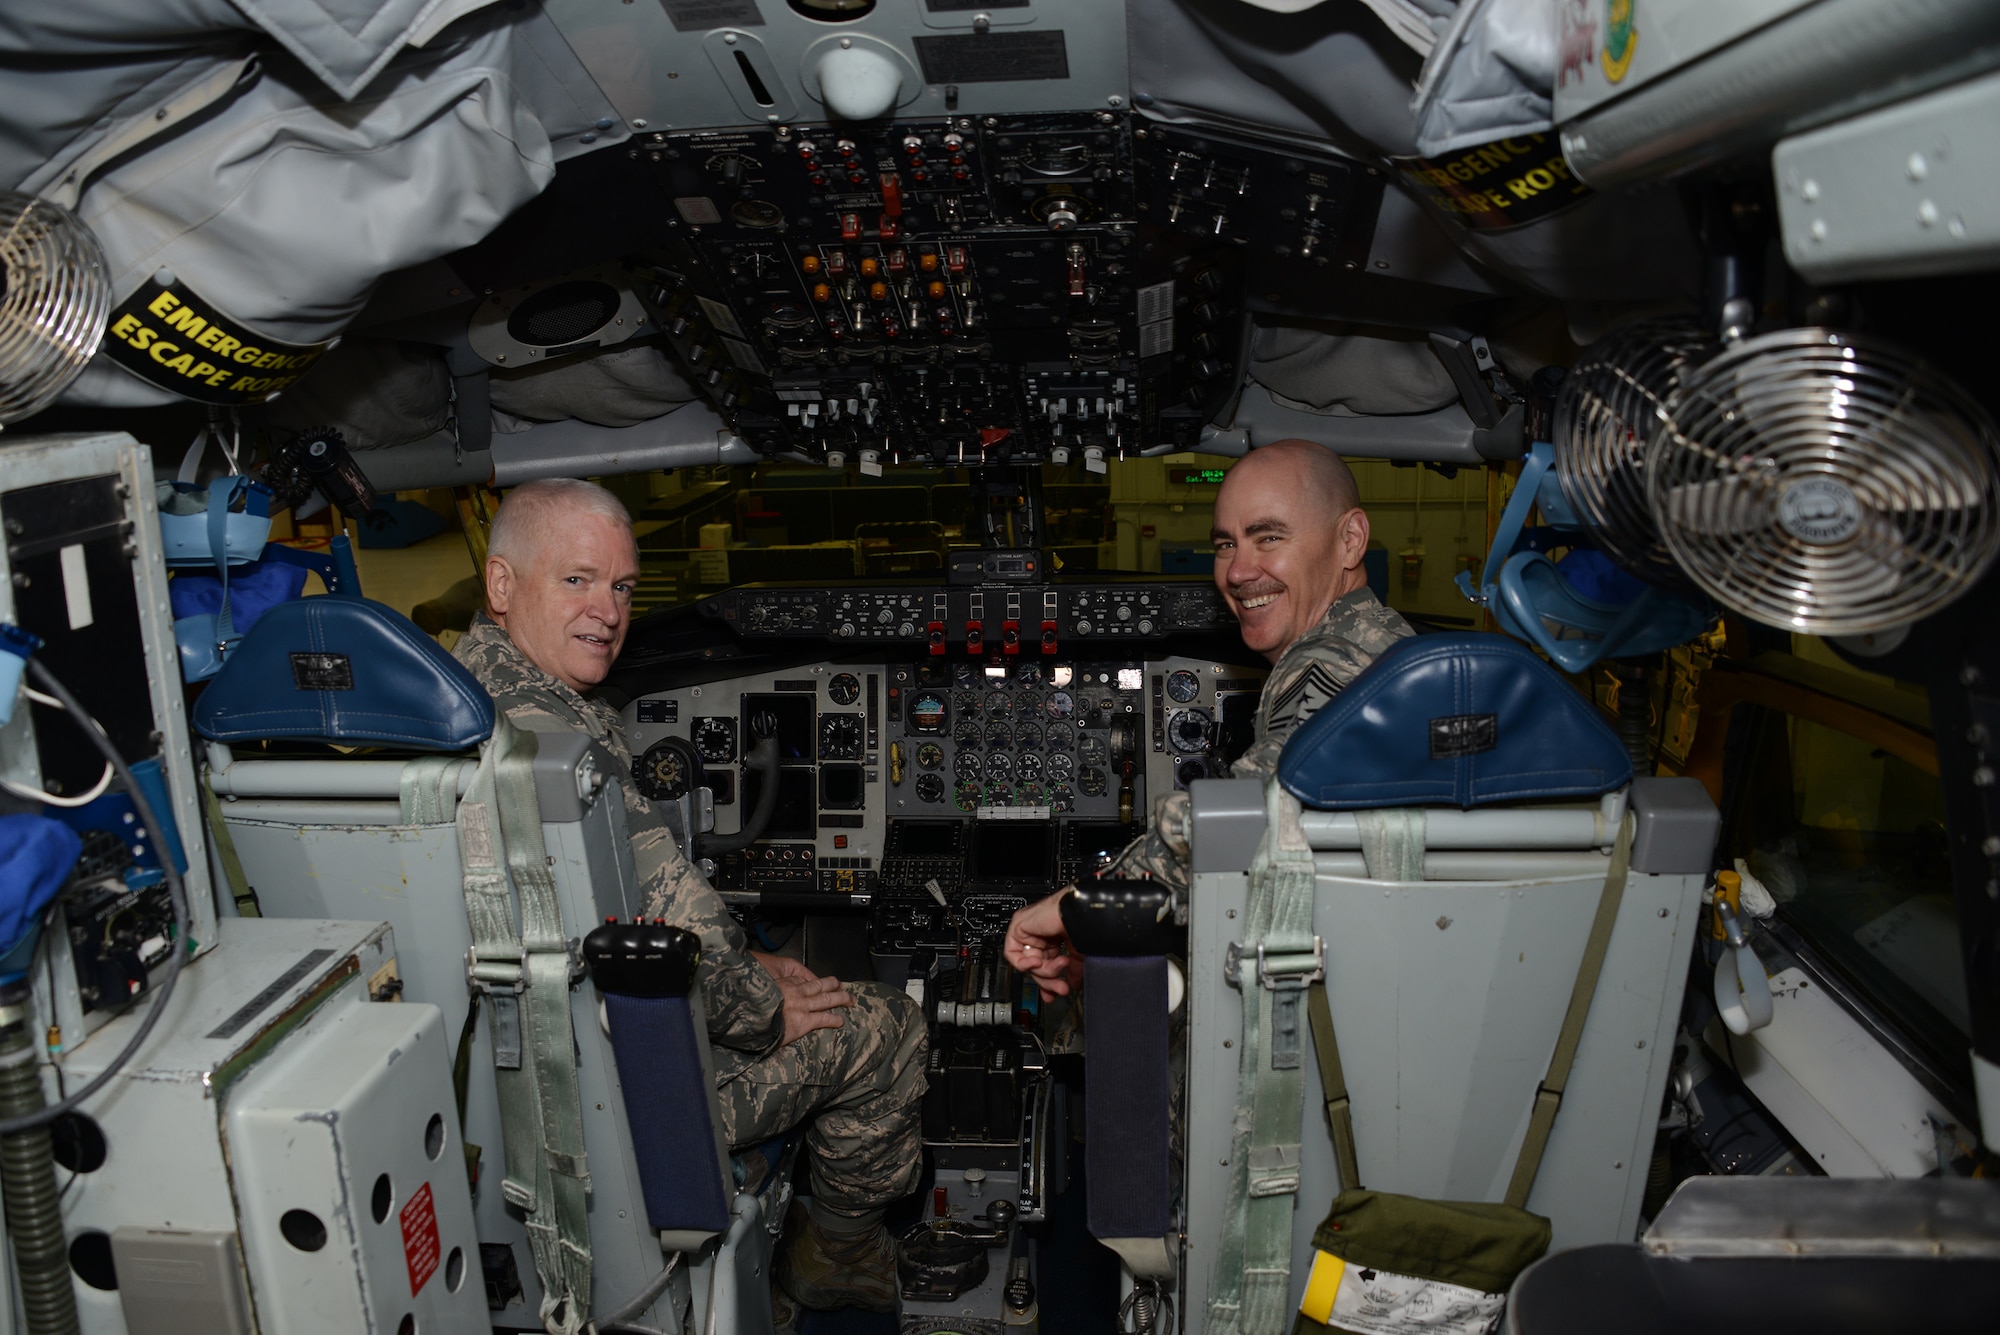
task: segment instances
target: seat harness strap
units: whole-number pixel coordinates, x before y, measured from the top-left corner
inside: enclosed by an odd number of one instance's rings
[[[471,944],[468,981],[492,1006],[491,1033],[503,1134],[503,1197],[523,1212],[543,1293],[540,1316],[551,1335],[576,1335],[587,1320],[592,1271],[586,1206],[589,1184],[583,1141],[570,1003],[573,962],[562,932],[559,903],[543,840],[532,767],[537,748],[534,735],[499,718],[469,791],[458,805],[457,826]],[[520,913],[518,932],[513,911],[517,896]]]
[[[1300,1001],[1308,987],[1323,976],[1324,944],[1313,932],[1314,868],[1297,801],[1273,780],[1266,785],[1267,826],[1250,870],[1246,936],[1240,945],[1231,945],[1225,971],[1244,998],[1241,1061],[1231,1154],[1231,1184],[1212,1284],[1207,1328],[1216,1335],[1259,1335],[1288,1327],[1292,1218],[1298,1185],[1302,1105]]]

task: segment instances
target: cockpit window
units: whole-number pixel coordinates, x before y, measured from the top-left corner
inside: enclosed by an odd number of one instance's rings
[[[1035,535],[1025,514],[972,468],[885,467],[882,476],[784,463],[682,469],[669,473],[606,479],[635,514],[644,575],[635,607],[639,612],[690,602],[727,587],[754,582],[943,579],[951,552],[985,546],[1039,548],[1053,577],[1117,573],[1205,576],[1213,571],[1211,531],[1214,501],[1229,462],[1214,455],[1187,454],[1108,461],[1106,473],[1046,465],[1031,470],[1040,491],[1043,531]],[[1352,466],[1375,533],[1369,556],[1370,582],[1390,605],[1446,625],[1475,626],[1475,612],[1451,581],[1483,559],[1489,534],[1487,473],[1480,469],[1438,470],[1353,459]]]
[[[1907,1033],[1938,1051],[1962,1053],[1970,1025],[1939,778],[1932,772],[1831,724],[1758,706],[1737,719],[1745,749],[1727,838],[1730,854],[1742,858],[1778,901],[1778,916]]]

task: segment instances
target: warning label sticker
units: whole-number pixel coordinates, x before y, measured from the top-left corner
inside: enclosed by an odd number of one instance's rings
[[[1466,226],[1484,230],[1503,229],[1537,221],[1593,193],[1572,175],[1562,154],[1548,134],[1536,133],[1480,145],[1446,159],[1405,158],[1397,163],[1406,180]]]
[[[169,286],[150,279],[111,312],[101,350],[120,365],[151,384],[196,401],[222,405],[237,405],[265,400],[294,383],[332,344],[292,344],[263,337],[220,312],[179,281]]]
[[[440,1265],[441,1243],[431,1186],[426,1181],[404,1206],[399,1215],[412,1297],[416,1297]]]

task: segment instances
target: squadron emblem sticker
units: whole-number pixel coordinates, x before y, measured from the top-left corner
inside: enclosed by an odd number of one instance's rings
[[[266,399],[293,384],[332,344],[283,343],[260,335],[227,316],[178,281],[163,284],[156,275],[111,312],[101,351],[140,379],[189,399],[217,405],[241,405]]]
[[[1630,67],[1638,37],[1635,24],[1636,0],[1606,0],[1606,26],[1600,58],[1603,70],[1608,80],[1615,84],[1621,82]]]

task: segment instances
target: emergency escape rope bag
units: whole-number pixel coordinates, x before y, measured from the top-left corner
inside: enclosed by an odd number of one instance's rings
[[[1636,821],[1629,813],[1623,822],[1551,1061],[1536,1093],[1534,1108],[1503,1203],[1440,1201],[1363,1188],[1358,1169],[1350,1102],[1323,980],[1308,989],[1307,1008],[1343,1188],[1314,1234],[1315,1255],[1292,1335],[1483,1335],[1498,1329],[1514,1278],[1546,1252],[1552,1233],[1550,1220],[1525,1209],[1560,1104],[1602,967],[1627,880]]]

